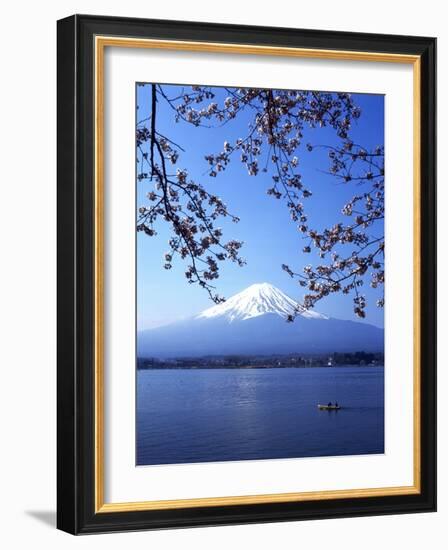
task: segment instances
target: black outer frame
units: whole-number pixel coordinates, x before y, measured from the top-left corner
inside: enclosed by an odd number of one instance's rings
[[[58,77],[57,81],[58,185],[58,340],[57,407],[58,425],[57,528],[73,534],[313,519],[436,511],[436,172],[436,39],[432,38],[217,24],[76,15],[57,21]],[[414,495],[356,498],[289,503],[252,504],[166,510],[102,513],[94,513],[94,184],[94,35],[219,42],[417,55],[421,56],[421,258],[421,493]]]

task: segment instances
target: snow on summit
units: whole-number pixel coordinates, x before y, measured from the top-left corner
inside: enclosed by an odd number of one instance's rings
[[[207,309],[200,313],[196,318],[206,318],[225,317],[231,322],[235,320],[244,320],[270,313],[276,314],[286,318],[289,315],[293,315],[298,304],[279,289],[268,283],[261,283],[259,284],[254,284],[220,304]],[[305,310],[299,314],[306,318],[325,319],[329,319],[324,315],[315,312]]]

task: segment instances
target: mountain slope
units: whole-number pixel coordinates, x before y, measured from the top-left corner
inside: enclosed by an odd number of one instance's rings
[[[224,317],[230,321],[239,320],[244,320],[269,313],[274,313],[283,317],[294,314],[297,303],[281,291],[269,283],[253,284],[243,291],[235,295],[222,304],[214,306],[204,311],[197,316],[198,319],[207,318],[215,318]],[[315,312],[304,310],[300,315],[309,318],[318,318],[325,319],[325,316]]]
[[[282,292],[271,285],[265,283],[252,286],[221,304],[208,309],[190,319],[139,333],[137,341],[138,357],[195,357],[209,355],[228,355],[232,354],[261,355],[300,353],[322,353],[383,350],[383,330],[368,324],[329,318],[319,313],[304,311],[290,324],[284,319],[295,310],[296,303]]]

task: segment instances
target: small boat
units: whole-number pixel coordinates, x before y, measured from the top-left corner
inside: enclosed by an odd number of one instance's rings
[[[341,408],[341,406],[339,405],[324,405],[318,404],[318,408],[321,410],[340,410]]]

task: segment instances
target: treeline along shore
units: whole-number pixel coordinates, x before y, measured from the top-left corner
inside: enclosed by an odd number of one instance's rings
[[[382,366],[384,362],[384,352],[373,353],[358,351],[351,353],[338,353],[318,355],[248,356],[239,355],[221,356],[207,356],[196,358],[174,358],[170,359],[142,358],[137,358],[137,366],[138,370],[159,369],[209,369],[232,368],[297,368],[351,366]]]

